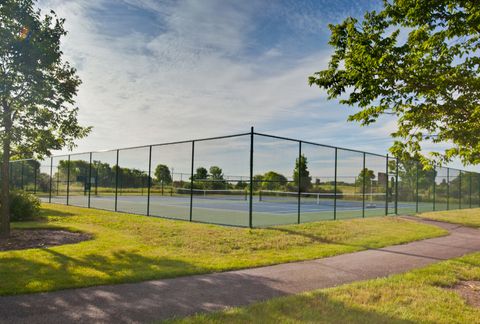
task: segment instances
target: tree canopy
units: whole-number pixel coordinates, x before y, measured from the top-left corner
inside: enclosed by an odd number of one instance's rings
[[[66,33],[64,26],[64,19],[58,17],[53,11],[46,15],[34,9],[34,0],[5,0],[0,3],[0,140],[2,144],[2,199],[0,236],[9,236],[9,183],[8,166],[11,155],[22,157],[48,156],[52,150],[74,146],[74,140],[86,136],[91,128],[80,127],[77,118],[78,109],[73,106],[80,82],[75,69],[67,61],[63,60],[61,48],[61,39]]]
[[[383,10],[367,12],[361,21],[351,17],[336,25],[330,25],[331,32],[330,43],[334,49],[327,68],[310,76],[309,83],[326,90],[330,99],[340,98],[340,103],[356,107],[358,111],[349,116],[349,120],[359,122],[363,125],[370,125],[386,115],[395,116],[398,127],[391,135],[397,139],[391,149],[392,153],[403,160],[414,157],[427,164],[433,160],[446,163],[456,156],[465,164],[480,164],[480,58],[478,54],[480,47],[480,2],[475,0],[394,0],[384,2]],[[426,155],[423,150],[425,143],[449,143],[447,150]]]

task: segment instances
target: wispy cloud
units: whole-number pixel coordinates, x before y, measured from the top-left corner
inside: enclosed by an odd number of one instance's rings
[[[56,10],[61,17],[66,17],[66,27],[69,32],[63,44],[67,59],[76,66],[83,81],[77,101],[80,111],[80,119],[83,124],[95,126],[91,136],[79,142],[78,151],[85,151],[163,142],[247,131],[254,124],[257,129],[320,142],[372,150],[379,153],[386,152],[389,140],[380,143],[371,140],[387,138],[393,127],[392,121],[369,129],[345,121],[351,110],[326,100],[325,92],[307,85],[307,76],[325,67],[331,51],[326,43],[329,34],[327,23],[339,21],[349,15],[360,15],[365,10],[374,8],[379,3],[368,1],[285,1],[161,0],[100,0],[92,1],[40,0],[41,8]]]

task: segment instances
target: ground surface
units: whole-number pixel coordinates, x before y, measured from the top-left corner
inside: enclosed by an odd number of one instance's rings
[[[44,229],[38,229],[32,230],[24,229],[22,230],[13,230],[9,238],[5,239],[0,239],[0,251],[19,250],[35,248],[46,248],[54,246],[77,243],[91,239],[91,235],[85,233],[65,231],[66,230]]]
[[[458,224],[461,224],[467,226],[476,228],[480,227],[480,207],[475,209],[467,209],[447,211],[433,212],[428,212],[419,214],[420,217],[430,219],[436,220]]]
[[[121,285],[95,287],[32,295],[0,297],[0,318],[8,323],[17,322],[29,323],[42,322],[86,322],[99,321],[120,323],[147,322],[169,318],[174,315],[183,316],[202,311],[211,311],[233,306],[245,305],[274,297],[334,286],[350,282],[390,275],[480,250],[480,236],[478,230],[450,224],[425,221],[449,229],[452,235],[400,245],[341,255],[323,259],[229,272]],[[404,320],[398,310],[411,305],[428,305],[427,310],[423,309],[426,321],[440,317],[446,306],[441,303],[443,298],[436,298],[436,288],[422,290],[420,295],[411,297],[400,295],[418,287],[420,279],[405,287],[396,279],[400,287],[390,286],[385,294],[381,293],[382,286],[375,281],[371,290],[365,289],[351,292],[340,289],[332,300],[327,292],[304,296],[300,302],[293,298],[292,303],[297,308],[291,309],[288,303],[273,301],[272,309],[257,305],[256,311],[237,311],[233,316],[229,313],[217,314],[205,320],[220,322],[280,322],[300,320],[315,322],[319,319],[334,319],[381,323],[397,322],[410,323],[409,319]],[[457,274],[474,277],[480,275],[479,259],[467,259],[458,262],[466,265],[466,270],[449,269],[443,276],[430,275],[426,278],[447,285],[452,285]],[[468,323],[480,317],[472,311],[458,313],[458,306],[454,315]],[[355,305],[349,306],[348,300],[365,298],[369,305],[365,310]],[[327,305],[323,308],[314,307],[311,311],[303,304],[310,301],[315,305]],[[388,311],[378,311],[372,305],[383,307],[384,298]],[[439,307],[436,317],[430,314]],[[457,296],[457,305],[462,300]]]
[[[46,221],[33,223],[16,223],[15,227],[32,228],[60,228],[93,234],[93,239],[81,243],[42,249],[0,252],[0,295],[19,294],[98,285],[141,281],[223,271],[319,258],[443,235],[444,231],[438,228],[392,217],[376,218],[331,222],[323,222],[277,227],[269,229],[246,229],[167,220],[158,218],[55,205],[44,205],[42,213]]]

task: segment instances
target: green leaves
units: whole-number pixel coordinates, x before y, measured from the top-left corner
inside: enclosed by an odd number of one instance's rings
[[[0,138],[10,135],[12,140],[11,145],[14,153],[18,156],[28,157],[49,155],[51,150],[56,150],[65,147],[73,148],[75,139],[85,137],[91,129],[80,126],[77,119],[78,109],[74,107],[75,99],[81,81],[76,74],[76,69],[62,59],[63,54],[60,48],[61,37],[65,36],[64,21],[53,12],[43,17],[39,11],[34,10],[34,0],[7,0],[0,3],[0,122],[2,129],[5,129],[5,121],[10,118],[13,126],[8,133],[0,131]]]
[[[446,162],[458,156],[466,165],[480,163],[480,59],[478,55],[480,48],[480,3],[475,1],[440,0],[433,2],[426,0],[398,0],[384,3],[382,12],[367,12],[361,22],[349,17],[339,25],[330,25],[331,33],[330,43],[334,48],[327,70],[320,71],[309,77],[309,84],[326,89],[330,99],[340,98],[340,103],[355,107],[357,111],[347,119],[369,126],[385,114],[397,116],[398,128],[392,135],[399,139],[390,150],[398,157],[417,157],[430,164],[433,158],[437,162]],[[451,146],[442,153],[424,154],[423,146],[427,144],[447,144]]]

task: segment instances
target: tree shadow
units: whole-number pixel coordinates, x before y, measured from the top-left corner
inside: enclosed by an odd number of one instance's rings
[[[127,323],[136,322],[148,322],[192,315],[201,312],[210,312],[222,310],[228,307],[244,306],[289,294],[289,288],[284,286],[277,280],[240,271],[178,277],[192,272],[205,273],[207,269],[185,262],[169,258],[150,258],[131,252],[121,251],[113,254],[113,259],[97,254],[92,254],[79,258],[66,255],[55,250],[45,249],[54,262],[48,263],[22,258],[21,254],[1,260],[9,267],[2,267],[0,273],[4,280],[0,284],[5,289],[6,284],[23,288],[34,285],[59,289],[90,285],[97,285],[106,281],[110,284],[121,282],[137,282],[114,285],[64,290],[46,293],[0,297],[0,318],[6,322],[70,322],[74,321]],[[299,299],[310,302],[328,323],[330,317],[342,320],[379,323],[410,323],[381,314],[350,308],[321,294],[315,293],[322,298],[314,300],[308,295]],[[168,276],[177,278],[138,282],[143,279],[158,277],[158,267],[168,271]],[[282,307],[282,316],[288,320],[289,313]],[[15,271],[16,275],[4,276],[7,271]],[[21,273],[28,274],[28,278],[20,277]],[[267,320],[275,321],[267,316]],[[21,289],[15,293],[22,293]]]
[[[43,205],[40,211],[40,217],[44,219],[46,219],[48,215],[49,216],[63,217],[74,216],[75,214],[70,212],[60,211],[59,210],[50,208]]]

